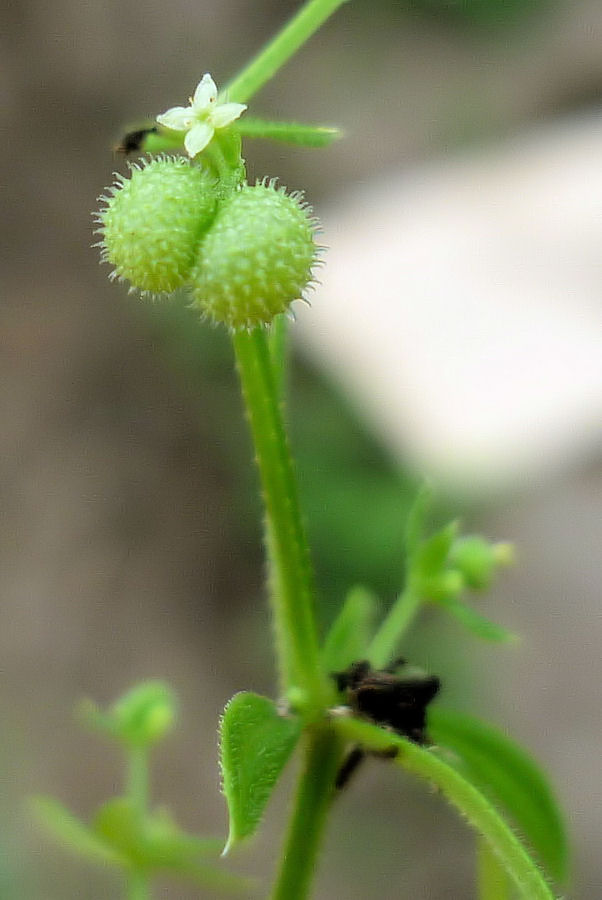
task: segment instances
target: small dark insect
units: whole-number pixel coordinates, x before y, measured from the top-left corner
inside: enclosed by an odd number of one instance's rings
[[[367,660],[354,663],[345,671],[333,674],[338,690],[345,695],[346,703],[354,713],[407,738],[421,746],[429,742],[426,732],[426,709],[440,689],[440,680],[435,676],[405,678],[396,674],[396,670],[406,662],[399,658],[390,668],[374,671]],[[336,788],[343,788],[366,754],[360,747],[355,747],[342,765],[336,779]],[[378,754],[385,756],[395,756],[393,748],[390,753]]]
[[[157,127],[148,127],[129,132],[124,135],[119,144],[115,147],[115,152],[121,153],[128,156],[131,153],[140,152],[146,136],[158,132]]]

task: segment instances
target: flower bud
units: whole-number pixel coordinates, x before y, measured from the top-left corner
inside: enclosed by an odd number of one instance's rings
[[[475,590],[485,590],[489,588],[496,570],[502,565],[511,565],[513,561],[513,550],[511,545],[506,543],[492,544],[478,536],[468,536],[455,540],[450,552],[450,559],[453,564],[462,574],[467,586]]]
[[[149,681],[136,686],[118,700],[111,709],[109,714],[113,717],[120,735],[131,744],[144,746],[154,744],[165,736],[172,728],[175,717],[175,701],[172,691],[162,682]]]
[[[176,714],[176,701],[171,689],[160,681],[147,681],[136,686],[121,697],[106,711],[101,710],[93,701],[84,701],[80,708],[80,713],[85,722],[91,727],[130,746],[144,747],[152,745],[162,739],[172,728]]]
[[[196,266],[191,277],[196,302],[209,317],[234,329],[249,328],[272,321],[275,316],[286,311],[293,301],[300,298],[312,279],[312,267],[316,262],[317,247],[314,241],[316,222],[309,209],[296,194],[288,195],[271,182],[251,186],[245,185],[220,207],[210,229],[204,234],[198,253]]]
[[[115,268],[111,277],[129,281],[133,288],[152,293],[172,292],[186,282],[194,263],[197,247],[203,231],[208,227],[215,212],[216,196],[213,179],[204,171],[183,158],[158,157],[149,162],[130,165],[131,175],[129,179],[120,176],[103,200],[107,204],[98,214],[98,233],[102,234],[102,260],[112,263]]]

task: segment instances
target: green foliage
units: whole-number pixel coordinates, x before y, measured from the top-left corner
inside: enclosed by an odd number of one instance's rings
[[[132,868],[152,873],[168,872],[210,887],[227,891],[245,889],[249,883],[243,879],[205,863],[203,857],[208,856],[217,857],[224,843],[221,839],[196,837],[181,830],[174,821],[167,810],[161,809],[141,816],[129,799],[121,797],[109,801],[100,807],[94,819],[93,830],[100,838],[124,857]]]
[[[380,625],[369,647],[367,655],[376,668],[381,668],[391,661],[403,636],[413,621],[422,603],[431,602],[439,605],[449,612],[477,637],[485,640],[501,642],[510,640],[514,637],[510,632],[475,612],[463,599],[462,595],[470,586],[454,559],[455,547],[465,540],[458,537],[458,521],[452,521],[428,537],[424,538],[425,519],[431,499],[431,489],[426,485],[419,490],[415,501],[409,512],[406,534],[406,585]],[[510,558],[509,552],[498,553],[493,549],[487,577],[492,577],[496,568],[507,563]]]
[[[242,137],[259,138],[277,141],[294,145],[316,148],[326,147],[343,136],[339,128],[288,122],[269,121],[245,115],[245,118],[237,122],[234,128]]]
[[[265,507],[265,537],[269,566],[269,589],[281,690],[296,714],[281,713],[273,700],[251,693],[238,693],[226,707],[221,723],[221,768],[231,824],[225,851],[256,831],[277,782],[303,731],[305,755],[285,851],[272,896],[276,900],[305,900],[345,743],[359,744],[369,752],[395,751],[398,764],[436,786],[486,841],[479,858],[481,900],[507,900],[506,873],[521,896],[530,900],[552,900],[547,880],[497,808],[506,811],[558,882],[566,876],[567,846],[561,816],[543,775],[528,755],[500,733],[476,720],[439,711],[433,713],[429,729],[445,750],[435,752],[364,720],[330,714],[334,691],[328,674],[364,657],[378,669],[387,665],[424,603],[441,606],[480,639],[505,642],[511,634],[474,611],[465,600],[467,592],[487,590],[499,568],[512,560],[509,545],[492,545],[479,536],[461,536],[455,520],[428,535],[425,526],[431,490],[422,488],[409,514],[406,535],[405,586],[374,634],[375,598],[359,587],[348,593],[320,652],[315,612],[315,585],[283,415],[285,326],[283,315],[309,284],[316,259],[315,222],[300,197],[275,188],[273,179],[249,188],[241,148],[242,137],[260,137],[308,146],[326,146],[339,135],[336,129],[248,118],[236,122],[219,116],[219,99],[209,74],[200,83],[213,85],[213,95],[196,94],[188,109],[172,108],[158,120],[186,131],[185,146],[199,166],[165,157],[153,161],[111,190],[101,217],[105,255],[116,267],[116,275],[145,290],[170,291],[182,284],[192,289],[201,312],[230,328],[260,475]],[[166,870],[218,888],[236,885],[236,879],[205,865],[202,856],[216,850],[216,844],[182,832],[167,812],[149,807],[149,750],[170,731],[176,711],[173,696],[165,684],[150,682],[133,689],[105,713],[89,702],[84,715],[93,728],[118,740],[127,753],[126,795],[104,803],[88,828],[53,800],[37,800],[38,817],[67,845],[95,860],[124,868],[130,900],[148,900],[152,874]],[[275,38],[228,86],[231,102],[247,102],[344,0],[308,0]],[[175,146],[174,133],[153,127],[142,132],[144,149]],[[365,553],[365,537],[353,539],[357,516],[343,510],[353,565]],[[403,503],[396,494],[390,502],[391,519],[401,524]],[[324,434],[315,442],[323,466]],[[140,228],[122,220],[132,213]],[[361,516],[369,533],[365,501]],[[317,498],[327,508],[325,490]],[[275,325],[268,340],[265,325]],[[442,754],[454,753],[452,765]]]
[[[508,876],[501,862],[484,839],[480,836],[477,840],[477,880],[479,900],[512,900],[513,894]]]
[[[167,810],[161,809],[142,816],[128,798],[120,797],[106,802],[98,810],[93,821],[93,831],[102,840],[128,861],[134,867],[150,869],[173,869],[177,871],[195,862],[200,855],[210,853],[217,854],[221,849],[221,842],[217,839],[200,839],[183,832],[175,823]]]
[[[228,805],[230,821],[229,834],[224,853],[241,840],[252,835],[258,827],[271,794],[286,764],[300,737],[301,723],[298,718],[280,715],[272,700],[252,693],[244,692],[234,696],[226,706],[221,722],[220,731],[221,763],[224,794]]]
[[[516,638],[511,632],[480,615],[464,602],[461,595],[468,590],[482,590],[489,586],[499,565],[505,563],[506,557],[496,553],[495,546],[480,537],[458,537],[458,523],[453,521],[428,538],[419,543],[411,559],[408,580],[418,594],[426,600],[439,604],[477,637],[487,641],[504,642]]]
[[[367,722],[348,718],[340,718],[333,721],[333,726],[342,737],[377,753],[398,751],[394,761],[404,769],[420,777],[430,784],[436,786],[451,804],[457,808],[471,826],[484,838],[501,861],[513,882],[518,894],[525,900],[554,900],[552,892],[543,874],[536,865],[521,842],[476,782],[464,773],[460,772],[430,750],[415,744],[406,739]]]
[[[108,711],[104,712],[91,700],[84,701],[80,706],[80,713],[83,720],[92,728],[118,740],[131,747],[149,747],[164,738],[173,726],[176,713],[176,702],[172,691],[166,684],[156,681],[148,681],[134,687],[113,704]]]
[[[126,797],[116,798],[102,805],[98,811],[91,826],[86,825],[55,799],[47,797],[36,797],[31,799],[31,806],[37,820],[63,847],[93,863],[117,867],[126,873],[138,871],[149,873],[168,872],[217,890],[243,890],[249,887],[249,881],[204,863],[202,858],[207,855],[217,858],[223,842],[219,839],[204,839],[185,833],[175,824],[167,811],[159,810],[152,814],[141,816]]]
[[[352,662],[365,658],[376,612],[376,597],[369,591],[359,585],[349,591],[338,615],[331,627],[326,638],[322,652],[322,659],[325,672],[330,673],[346,669]]]
[[[506,543],[492,544],[477,534],[458,538],[450,549],[450,562],[461,574],[467,587],[477,591],[484,591],[490,589],[496,570],[503,565],[511,565],[514,560],[513,546]]]
[[[92,862],[121,868],[132,897],[146,896],[150,880],[156,873],[166,872],[218,891],[245,890],[249,885],[248,881],[206,863],[204,857],[216,858],[223,843],[221,839],[199,837],[185,832],[179,828],[168,811],[163,809],[151,810],[148,805],[148,756],[150,749],[171,730],[175,718],[176,702],[172,690],[160,681],[149,681],[136,686],[120,698],[105,713],[89,700],[82,709],[85,722],[96,730],[118,740],[125,752],[128,774],[125,796],[113,798],[102,805],[97,811],[89,827],[53,798],[43,797],[33,798],[31,802],[34,815],[50,834],[66,848]]]
[[[58,801],[51,797],[36,796],[30,799],[30,805],[36,819],[64,848],[94,863],[125,868],[129,865],[127,858],[116,849],[108,844],[83,822],[76,817]]]
[[[429,732],[433,740],[443,748],[451,749],[456,755],[458,768],[492,800],[509,814],[535,851],[551,877],[560,883],[565,882],[568,874],[569,849],[563,816],[545,775],[531,756],[523,749],[499,730],[473,717],[434,707],[429,715]]]
[[[479,613],[452,593],[448,595],[442,594],[438,596],[436,602],[456,619],[462,625],[476,637],[489,642],[506,643],[518,640],[517,635],[499,624],[493,622]]]

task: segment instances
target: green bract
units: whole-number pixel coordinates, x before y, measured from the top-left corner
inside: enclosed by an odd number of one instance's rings
[[[272,321],[277,314],[285,312],[294,300],[301,298],[312,277],[312,267],[316,261],[317,248],[314,239],[316,221],[298,194],[286,195],[284,188],[276,188],[273,182],[251,186],[245,185],[222,205],[201,243],[196,266],[191,276],[195,298],[201,309],[215,321],[222,322],[234,329],[249,328]]]
[[[120,176],[108,195],[101,198],[107,205],[98,215],[103,260],[114,264],[113,277],[129,281],[134,288],[153,293],[172,292],[186,282],[194,263],[199,240],[213,217],[216,205],[214,182],[208,174],[184,158],[160,157],[141,165],[131,164],[131,177],[127,179]]]

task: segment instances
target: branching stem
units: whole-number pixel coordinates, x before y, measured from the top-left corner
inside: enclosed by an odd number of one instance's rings
[[[436,786],[447,799],[461,812],[468,822],[484,839],[522,898],[526,900],[554,900],[554,896],[543,874],[516,835],[485,796],[456,770],[433,752],[366,722],[350,718],[341,718],[332,723],[341,736],[366,748],[377,752],[388,751],[393,747],[398,747],[398,754],[395,760],[401,767],[423,778]]]

